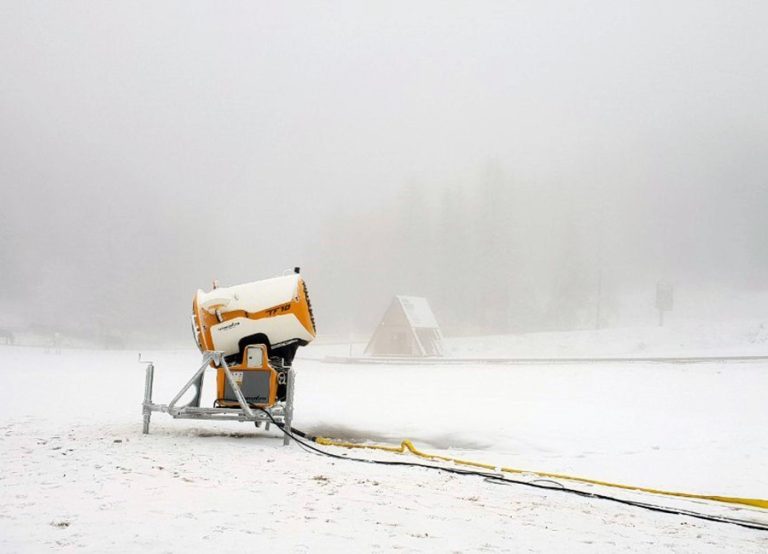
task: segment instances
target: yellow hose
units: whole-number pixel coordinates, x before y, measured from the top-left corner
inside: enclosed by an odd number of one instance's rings
[[[670,491],[638,486],[615,483],[582,477],[539,471],[533,471],[507,467],[500,467],[489,464],[422,452],[416,448],[410,440],[403,440],[399,446],[368,444],[358,444],[322,437],[317,437],[316,442],[322,445],[349,448],[369,449],[401,454],[408,452],[420,458],[450,462],[460,465],[517,474],[529,474],[549,478],[559,479],[609,487],[684,498],[714,501],[768,509],[768,499],[720,496]]]

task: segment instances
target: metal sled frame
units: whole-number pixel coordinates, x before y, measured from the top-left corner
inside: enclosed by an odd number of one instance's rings
[[[267,431],[272,421],[268,415],[259,409],[253,409],[248,405],[238,384],[234,379],[221,351],[206,351],[203,355],[202,364],[192,377],[181,389],[169,404],[155,404],[152,400],[154,372],[154,363],[146,360],[145,388],[143,406],[143,433],[148,435],[151,412],[164,412],[176,419],[188,419],[226,421],[252,421],[258,426],[264,421]],[[237,399],[240,408],[208,408],[200,407],[200,402],[204,374],[211,362],[223,369],[227,380]],[[278,403],[269,408],[264,408],[276,422],[290,430],[293,413],[294,373],[292,369],[286,369],[286,401]],[[176,405],[181,398],[194,385],[196,389],[195,395],[188,404],[181,406]],[[289,445],[290,437],[284,433],[284,445]]]

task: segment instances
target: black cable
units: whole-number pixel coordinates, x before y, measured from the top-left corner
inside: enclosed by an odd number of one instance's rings
[[[317,437],[304,432],[300,430],[295,428],[291,428],[291,433],[295,435],[299,436],[308,440],[311,442],[317,442]],[[278,426],[285,434],[284,426],[275,422],[276,426]],[[265,410],[262,409],[262,411],[267,411]]]
[[[692,517],[705,520],[732,524],[756,530],[768,531],[768,526],[752,521],[706,514],[683,509],[674,508],[616,497],[561,486],[555,487],[540,485],[535,483],[516,480],[503,477],[488,477],[486,480],[495,484],[520,484],[537,488],[565,492],[588,498],[592,498],[614,502],[635,507],[639,507],[652,511]]]
[[[275,426],[295,441],[305,450],[336,459],[379,465],[424,468],[454,474],[482,477],[487,481],[495,484],[514,485],[520,485],[542,490],[564,492],[587,498],[591,498],[608,501],[661,513],[685,516],[702,520],[730,524],[754,530],[768,531],[768,525],[753,521],[706,514],[689,510],[674,508],[616,497],[567,487],[556,481],[538,480],[542,482],[550,482],[558,486],[545,485],[535,481],[525,481],[510,478],[491,473],[411,462],[359,458],[335,454],[321,449],[297,437],[302,437],[314,443],[318,438],[293,428],[289,432],[283,424],[276,421],[270,412],[262,408],[257,408],[265,413]]]

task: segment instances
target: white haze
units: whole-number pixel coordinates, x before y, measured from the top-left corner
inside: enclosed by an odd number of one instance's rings
[[[215,278],[226,284],[261,279],[300,264],[309,285],[321,333],[368,332],[394,293],[426,295],[449,333],[492,333],[652,322],[655,282],[673,281],[677,294],[676,315],[725,319],[755,315],[768,306],[768,64],[768,5],[760,1],[311,3],[203,2],[33,2],[1,0],[0,9],[0,326],[96,335],[141,333],[143,340],[184,340],[192,294]],[[594,321],[599,288],[602,314]]]

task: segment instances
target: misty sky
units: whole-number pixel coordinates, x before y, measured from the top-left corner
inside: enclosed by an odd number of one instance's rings
[[[465,250],[490,241],[494,251],[476,261],[502,258],[536,298],[549,298],[577,267],[602,267],[613,295],[628,295],[665,278],[681,285],[765,292],[768,275],[768,33],[768,4],[758,1],[617,2],[599,1],[307,3],[233,2],[36,2],[0,0],[0,302],[0,326],[54,325],[104,332],[142,326],[149,332],[183,337],[194,291],[216,278],[226,284],[257,280],[301,264],[317,307],[319,328],[340,331],[377,319],[392,293],[428,293],[448,306],[455,287],[482,287],[483,278],[450,271],[449,255],[461,266]],[[474,223],[472,246],[447,241],[455,229],[440,233],[451,201],[472,203],[473,223],[496,204],[492,227]],[[423,248],[410,269],[395,259],[408,242],[408,218],[420,220],[410,227]],[[526,307],[532,327],[554,321],[543,301]],[[427,287],[418,265],[443,268]],[[483,203],[483,190],[505,190],[497,202]],[[568,251],[579,253],[566,267],[559,262]],[[431,261],[441,247],[442,265]],[[515,257],[504,257],[515,241]]]

